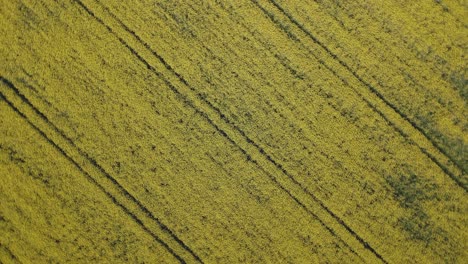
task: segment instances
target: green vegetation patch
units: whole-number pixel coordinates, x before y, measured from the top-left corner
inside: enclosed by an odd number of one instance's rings
[[[426,212],[423,207],[423,202],[430,200],[439,199],[435,191],[438,187],[434,184],[428,182],[412,173],[408,175],[401,175],[398,177],[386,177],[386,180],[393,190],[396,199],[402,207],[409,209],[409,215],[399,218],[398,221],[404,231],[408,234],[411,239],[420,241],[428,245],[434,240],[435,236],[439,236],[443,235],[443,230],[435,226]]]

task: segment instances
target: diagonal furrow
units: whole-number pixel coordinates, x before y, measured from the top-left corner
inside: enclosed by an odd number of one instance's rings
[[[405,114],[389,101],[374,87],[363,79],[335,54],[324,44],[293,17],[284,10],[285,9],[273,0],[269,0],[270,3],[284,16],[310,39],[319,46],[330,56],[336,61],[360,83],[370,91],[372,95],[386,106],[391,111],[396,114],[423,137],[434,148],[443,155],[443,158],[448,159],[450,165],[458,171],[461,171],[461,175],[465,173],[451,157],[447,153],[447,152],[431,139],[427,132],[420,127]],[[460,187],[466,191],[468,191],[468,187],[462,177],[464,176],[458,176],[425,148],[421,146],[399,127],[392,121],[368,99],[358,91],[353,88],[365,102],[389,124],[393,127],[406,139],[417,145],[421,152],[423,153],[432,161]],[[284,30],[278,21],[255,0],[252,0],[255,5],[260,9],[279,27]],[[331,69],[328,66],[327,69]]]
[[[134,196],[130,193],[114,178],[101,167],[93,158],[76,146],[74,142],[69,138],[59,129],[41,112],[8,80],[0,76],[0,80],[4,85],[10,89],[11,96],[6,97],[6,92],[0,93],[1,97],[7,102],[9,106],[23,118],[55,148],[80,170],[84,175],[102,191],[118,206],[136,222],[157,241],[163,245],[168,251],[182,263],[186,262],[176,251],[160,238],[161,237],[151,230],[155,227],[163,232],[166,239],[171,239],[175,241],[181,249],[187,251],[197,262],[202,262],[200,258],[169,228],[163,223],[146,207]],[[24,112],[18,109],[18,103],[13,103],[11,99],[13,97],[27,108],[31,109],[29,112],[42,122],[49,128],[47,132],[44,132],[45,128],[42,126],[40,127],[32,122]],[[94,168],[94,173],[90,173],[84,168],[83,164],[89,165]],[[52,140],[50,134],[55,135],[61,142],[57,143],[58,140]],[[157,224],[155,225],[148,223],[150,221]],[[70,154],[74,149],[76,153]]]
[[[126,41],[116,33],[113,28],[107,24],[100,18],[87,6],[79,0],[74,1],[83,8],[87,13],[93,17],[111,33],[133,54],[150,70],[156,75],[164,80],[171,90],[184,100],[185,103],[192,107],[208,121],[216,130],[233,144],[238,145],[237,139],[229,137],[226,129],[222,129],[211,119],[216,118],[223,123],[234,130],[238,135],[236,137],[250,145],[250,149],[256,153],[269,164],[284,175],[294,187],[300,190],[310,198],[330,217],[336,222],[340,224],[359,244],[374,255],[378,259],[382,262],[386,263],[383,257],[338,216],[317,197],[299,182],[279,163],[260,146],[255,142],[241,129],[233,122],[227,118],[225,114],[202,95],[193,87],[176,71],[170,66],[168,62],[146,43],[136,32],[131,29],[112,13],[108,8],[97,2],[104,11],[114,20],[117,27],[123,28],[125,32],[131,36],[138,45],[142,45],[146,51],[145,52],[156,58],[165,69],[167,71],[175,77],[174,81],[180,83],[188,89],[189,95],[185,95],[180,91],[164,76],[155,68],[158,66],[153,66],[139,53]],[[260,164],[249,153],[251,152],[240,147],[240,150],[248,159],[256,164]],[[302,203],[284,187],[280,187],[282,190],[287,192],[289,196],[305,208]],[[206,111],[213,113],[210,115],[199,108],[207,107]],[[276,183],[279,181],[273,177],[269,177]],[[197,108],[197,103],[201,105]]]

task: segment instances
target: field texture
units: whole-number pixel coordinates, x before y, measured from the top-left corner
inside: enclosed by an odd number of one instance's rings
[[[118,1],[114,0],[0,0],[0,263],[468,263],[468,124],[467,89],[468,5],[465,0],[375,0],[353,1],[325,0],[215,0],[193,1],[153,0]]]

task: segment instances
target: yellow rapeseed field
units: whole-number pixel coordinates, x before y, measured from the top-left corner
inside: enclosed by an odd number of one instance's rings
[[[468,263],[468,168],[467,71],[465,54],[468,47],[468,3],[460,0],[379,1],[297,0],[197,0],[193,1],[149,0],[122,1],[110,0],[0,0],[0,229],[0,263]]]

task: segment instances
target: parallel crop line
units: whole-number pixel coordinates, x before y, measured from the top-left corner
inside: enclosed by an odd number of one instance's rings
[[[175,241],[179,240],[171,230],[156,217],[137,199],[132,195],[114,178],[103,169],[96,161],[74,144],[75,143],[59,129],[41,112],[21,93],[13,83],[1,76],[0,75],[0,80],[3,84],[14,92],[15,96],[19,98],[27,107],[31,108],[35,115],[52,129],[60,138],[64,139],[66,143],[78,152],[81,157],[82,157],[100,172],[108,180],[113,184],[124,198],[138,207],[144,214],[147,217],[158,224],[159,228],[168,233]],[[39,134],[45,138],[47,142],[55,148],[81,172],[85,175],[88,180],[94,184],[112,200],[112,202],[118,206],[149,234],[158,242],[162,245],[177,259],[182,263],[186,262],[159,237],[152,231],[133,213],[114,195],[101,184],[100,184],[96,178],[92,176],[74,159],[61,147],[55,142],[42,130],[35,124],[22,112],[0,91],[0,95],[12,109],[29,123]]]
[[[337,55],[332,52],[301,24],[297,21],[278,4],[272,0],[267,0],[271,3],[285,16],[307,36],[316,44],[322,48],[334,59],[350,73],[361,83],[368,88],[370,92],[376,96],[387,106],[401,117],[405,121],[426,138],[431,144],[434,147],[441,153],[460,171],[464,172],[450,156],[432,140],[426,132],[410,119],[395,106],[390,102],[374,87],[365,81],[344,62],[337,57]],[[466,191],[468,191],[468,187],[453,173],[444,165],[439,161],[434,163],[455,182],[460,187]],[[432,161],[437,160],[437,159],[415,141],[411,139],[406,133],[402,133],[401,129],[395,127],[400,134],[405,138],[415,143],[424,154]],[[377,110],[377,108],[370,103],[365,97],[352,87],[353,89],[372,109]],[[380,111],[376,111],[385,121],[393,126],[397,126],[393,122]],[[268,17],[272,16],[265,9],[260,6],[256,0],[252,0],[257,6],[261,7],[261,9]]]
[[[263,157],[290,180],[293,184],[297,186],[324,210],[329,215],[342,226],[363,246],[374,254],[382,262],[387,263],[380,254],[379,254],[363,239],[341,219],[334,213],[319,199],[305,187],[300,184],[282,165],[277,162],[261,147],[251,139],[238,127],[231,121],[215,106],[209,101],[198,93],[195,89],[158,54],[132,30],[113,14],[112,14],[108,8],[97,2],[115,20],[116,20],[121,27],[130,34],[154,56],[158,59],[163,66],[174,75],[185,86],[189,88],[191,92],[195,94],[196,99],[206,105],[219,116],[222,121],[237,131],[247,143],[251,144]],[[210,117],[204,112],[200,110],[189,100],[171,83],[165,78],[139,54],[132,48],[106,24],[101,19],[96,17],[93,12],[80,1],[76,0],[87,10],[93,14],[94,17],[108,29],[110,33],[114,34],[124,46],[128,48],[144,65],[156,75],[164,80],[171,90],[179,96],[183,97],[182,100],[187,104],[192,107],[212,125],[223,136],[231,143],[239,147],[240,151],[246,156],[248,160],[259,166],[258,162],[252,159],[252,157],[231,138],[227,134],[227,133],[216,125]],[[279,184],[277,180],[263,169],[259,167],[264,172],[284,191],[304,209],[318,219],[316,215],[314,214],[288,190]],[[330,231],[330,227],[325,227]],[[331,233],[335,236],[335,231]],[[324,224],[320,219],[319,221]]]
[[[192,108],[195,112],[204,118],[217,132],[228,140],[232,144],[240,150],[247,160],[253,163],[274,182],[277,187],[285,192],[301,207],[316,219],[328,230],[345,244],[348,245],[315,214],[312,212],[302,203],[286,188],[279,183],[274,176],[269,173],[255,160],[247,152],[247,151],[240,146],[223,130],[204,112],[197,107],[186,97],[168,80],[152,66],[132,48],[117,35],[114,31],[109,31],[112,33],[121,41],[124,46],[130,50],[132,54],[136,56],[143,64],[157,76],[164,81],[169,88],[187,105]],[[217,108],[204,98],[198,96],[198,99],[201,100],[215,110],[226,123],[233,125]],[[185,79],[173,70],[170,70],[188,87],[193,88],[189,86]],[[137,35],[122,23],[125,29],[141,42],[143,42]],[[154,50],[150,50],[158,59],[163,60],[164,67],[170,67]],[[236,128],[245,138],[245,133],[236,127]],[[150,49],[149,45],[144,42],[145,48]],[[121,23],[117,17],[112,17],[115,19]],[[349,248],[352,252],[356,254],[350,246]],[[108,9],[103,6],[108,12],[112,15]],[[247,142],[251,143],[252,142],[249,138]]]
[[[422,128],[421,128],[411,120],[394,105],[390,102],[374,87],[360,77],[357,73],[353,71],[349,65],[348,65],[335,54],[324,44],[293,17],[291,14],[287,13],[285,9],[274,0],[267,0],[271,3],[282,13],[296,26],[308,36],[313,42],[317,44],[327,52],[331,57],[337,61],[358,80],[367,87],[373,93],[380,99],[388,106],[402,117],[406,121],[411,124],[411,126],[417,130],[427,138],[433,145],[435,147],[448,158],[458,167],[457,162],[453,161],[451,157],[447,155],[443,149],[442,149],[434,142],[431,139]],[[461,168],[458,169],[462,170]]]
[[[298,78],[304,79],[305,77],[302,76],[300,77],[295,69],[291,66],[285,62],[279,59],[278,54],[271,49],[265,42],[258,38],[255,34],[250,31],[247,25],[237,19],[235,22],[242,26],[252,37],[263,45],[267,47],[268,53],[274,56],[277,61],[284,67],[293,75]],[[199,43],[201,47],[205,48],[206,51],[212,54],[212,56],[221,62],[227,64],[223,58],[216,55],[216,52],[214,52],[208,47],[202,43]],[[335,157],[331,157],[325,153],[321,150],[317,151],[324,157],[335,162],[337,161]],[[242,82],[242,86],[252,88],[245,79],[237,78]],[[292,120],[285,116],[280,113],[279,115],[286,120],[291,123],[298,120]],[[275,107],[272,102],[267,101],[268,106],[275,111]],[[234,54],[234,50],[229,47],[225,47],[225,50]],[[316,142],[312,142],[312,147],[317,147]],[[330,106],[337,111],[340,110],[329,104]],[[313,140],[306,135],[303,135],[308,139],[312,141]],[[260,97],[263,96],[259,93],[257,93],[256,96]],[[288,110],[284,110],[290,114],[294,114]],[[287,108],[287,106],[282,102],[279,103],[283,103],[283,107]],[[163,7],[164,11],[171,12]],[[333,72],[335,76],[340,77],[330,69]],[[325,66],[328,70],[328,66],[324,64],[324,68]],[[347,81],[341,80],[345,83]],[[309,130],[309,127],[305,128]]]
[[[325,6],[324,11],[338,23],[343,30],[348,31],[347,26],[344,25],[343,21],[334,16],[335,15],[331,12]],[[414,53],[408,47],[408,41],[404,37],[404,35],[400,34],[391,34],[392,37],[397,37],[399,41],[397,41],[403,43],[407,46],[405,47],[410,53]],[[416,86],[422,89],[424,89],[423,85],[414,79],[412,75],[411,75],[402,68],[398,67],[397,70],[403,74],[407,73]],[[381,22],[375,14],[371,12],[367,12],[368,16],[379,23]],[[431,66],[431,70],[440,72],[441,74],[445,73],[441,67]],[[373,40],[383,46],[385,46],[381,39],[379,39],[373,36]],[[347,11],[346,7],[342,6],[338,1],[334,4],[341,9]],[[406,66],[410,67],[399,57],[397,57],[398,61]],[[321,3],[317,0],[313,0],[319,5]],[[349,13],[345,12],[345,16],[349,17]],[[428,91],[433,97],[434,95],[432,91]],[[438,52],[434,54],[439,56]],[[378,82],[381,80],[374,79]],[[356,38],[359,39],[361,38]]]

